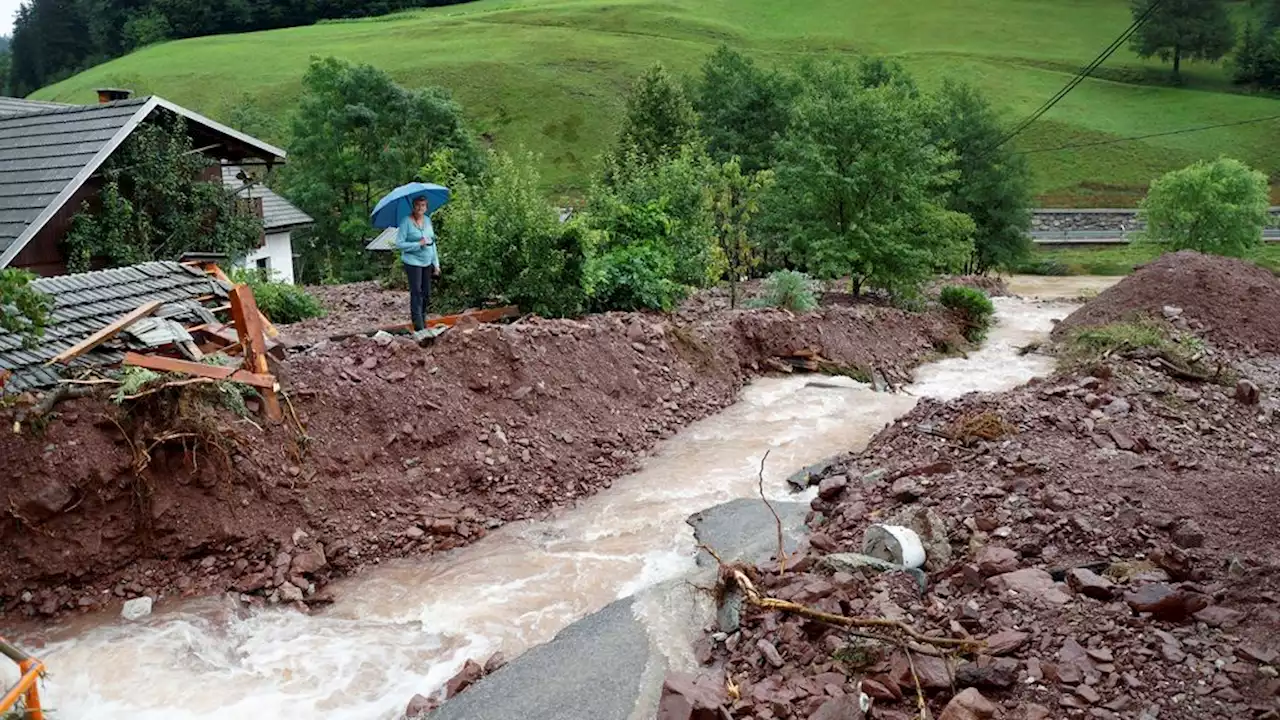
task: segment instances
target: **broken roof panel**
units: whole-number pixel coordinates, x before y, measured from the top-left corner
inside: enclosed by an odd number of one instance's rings
[[[208,301],[219,304],[227,298],[228,287],[202,271],[176,262],[151,262],[134,266],[33,280],[32,287],[52,297],[54,306],[46,332],[30,347],[25,347],[20,336],[0,329],[0,368],[14,372],[4,389],[10,392],[47,388],[57,384],[61,366],[44,367],[45,362],[145,303],[158,300],[165,303],[153,317],[186,325],[214,322],[214,316],[201,302]],[[126,332],[72,361],[71,368],[113,365],[120,363],[125,349],[143,350],[148,345]]]

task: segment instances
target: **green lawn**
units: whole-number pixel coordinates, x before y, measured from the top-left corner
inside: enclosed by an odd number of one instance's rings
[[[1130,245],[1101,248],[1036,248],[1031,261],[1016,271],[1027,274],[1105,275],[1117,276],[1130,274],[1136,266],[1153,260],[1165,252],[1158,247],[1149,244],[1135,243]],[[1280,243],[1268,243],[1248,255],[1247,259],[1280,275]]]
[[[159,95],[224,120],[236,105],[250,102],[271,113],[287,113],[297,98],[301,76],[310,57],[330,55],[380,66],[408,85],[436,84],[451,88],[485,136],[507,149],[522,146],[543,155],[548,188],[565,194],[580,189],[618,120],[622,94],[640,70],[658,59],[678,71],[692,71],[722,41],[772,63],[829,53],[891,55],[901,60],[929,86],[950,75],[975,81],[1014,117],[1030,111],[1057,90],[1130,22],[1127,0],[914,0],[908,3],[877,0],[685,0],[679,3],[626,0],[480,0],[472,3],[367,20],[329,23],[260,33],[192,39],[152,47],[92,69],[35,93],[41,99],[91,102],[96,86],[122,86]],[[1026,149],[1152,133],[1280,113],[1280,100],[1233,93],[1222,67],[1187,62],[1185,88],[1168,87],[1167,71],[1157,61],[1141,62],[1124,48],[1103,67],[1104,78],[1085,82],[1018,141]],[[1032,154],[1041,201],[1058,205],[1131,204],[1154,175],[1196,159],[1231,153],[1280,178],[1280,121],[1082,150]]]

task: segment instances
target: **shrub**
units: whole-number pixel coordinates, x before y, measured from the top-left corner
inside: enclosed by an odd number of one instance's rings
[[[942,305],[958,313],[963,319],[966,325],[965,334],[966,338],[973,342],[980,341],[985,335],[991,324],[995,309],[994,305],[986,293],[976,288],[952,285],[944,287],[940,294],[940,301]]]
[[[817,282],[804,273],[792,270],[780,270],[769,275],[763,283],[764,294],[756,304],[763,306],[781,308],[796,312],[806,312],[816,309],[819,305],[816,294],[818,287]]]
[[[43,334],[52,306],[51,298],[33,289],[29,284],[36,276],[22,270],[6,268],[0,270],[0,330],[15,333],[23,337],[24,343],[28,343]]]
[[[670,279],[675,270],[675,262],[664,249],[652,243],[641,243],[618,247],[595,259],[592,263],[590,287],[595,307],[599,310],[653,310],[670,311],[685,296],[685,288]]]
[[[317,299],[297,285],[270,281],[259,271],[237,270],[230,273],[233,281],[247,284],[252,288],[258,308],[275,324],[288,324],[325,315],[324,308]]]
[[[1147,225],[1140,237],[1144,240],[1166,245],[1175,250],[1188,249],[1215,254],[1240,257],[1262,244],[1262,231],[1269,219],[1269,192],[1267,176],[1237,160],[1223,157],[1211,162],[1202,161],[1168,173],[1154,181],[1140,208],[1140,217]]]

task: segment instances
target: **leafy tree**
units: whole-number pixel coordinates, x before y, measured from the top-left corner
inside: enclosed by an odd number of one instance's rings
[[[168,114],[140,128],[114,153],[101,170],[102,186],[96,206],[86,202],[76,217],[65,241],[69,268],[81,272],[95,265],[117,266],[159,259],[176,259],[188,251],[219,252],[234,258],[242,257],[258,245],[263,231],[260,218],[243,208],[215,170],[211,181],[202,179],[214,164],[208,157],[196,151],[181,118]]]
[[[749,232],[752,221],[760,210],[760,199],[773,183],[772,171],[764,170],[753,173],[743,173],[740,161],[735,157],[719,166],[712,183],[712,204],[720,251],[726,264],[730,287],[730,308],[736,308],[738,300],[738,279],[752,271],[758,262]]]
[[[461,109],[442,88],[410,90],[396,84],[387,73],[368,65],[354,65],[332,58],[313,60],[303,79],[303,95],[292,118],[290,160],[284,171],[283,187],[289,197],[316,220],[307,243],[302,244],[302,275],[308,279],[362,279],[371,274],[362,249],[373,232],[368,219],[374,205],[386,192],[410,180],[438,149],[452,148],[457,167],[468,176],[478,176],[484,159],[463,122]]]
[[[33,289],[29,283],[36,277],[26,271],[10,268],[2,268],[0,272],[0,330],[19,334],[27,343],[43,334],[52,306],[50,297]]]
[[[515,303],[525,310],[548,316],[574,315],[582,310],[585,301],[584,276],[588,249],[583,228],[576,223],[560,223],[558,211],[541,192],[535,157],[531,155],[513,156],[497,153],[491,157],[484,185],[461,183],[454,186],[456,196],[441,214],[447,226],[448,244],[442,248],[449,272],[449,281],[464,306],[495,299]]]
[[[1142,59],[1157,56],[1166,62],[1172,61],[1173,76],[1179,76],[1182,59],[1216,62],[1223,58],[1235,44],[1235,32],[1224,0],[1163,0],[1159,6],[1138,29],[1131,38],[1131,47]],[[1135,20],[1146,14],[1153,0],[1131,0],[1131,9]]]
[[[1280,28],[1268,30],[1249,24],[1242,35],[1241,42],[1236,52],[1234,66],[1234,82],[1243,85],[1254,85],[1261,88],[1272,90],[1280,90]]]
[[[1005,132],[997,115],[986,98],[972,85],[946,80],[935,97],[931,123],[934,143],[954,153],[950,167],[954,179],[948,184],[947,208],[968,215],[974,223],[973,251],[966,264],[968,271],[982,273],[1013,266],[1029,256],[1033,246],[1028,232],[1031,221],[1031,187],[1029,166],[1024,157],[1000,142]]]
[[[724,267],[717,245],[717,234],[709,187],[713,169],[709,159],[696,147],[684,147],[678,155],[653,163],[636,154],[630,154],[614,164],[610,180],[599,181],[591,193],[586,210],[587,224],[600,233],[604,251],[622,246],[652,244],[656,250],[667,254],[672,262],[671,280],[682,286],[707,287],[723,275]]]
[[[1142,239],[1166,245],[1175,250],[1190,249],[1208,253],[1239,257],[1261,244],[1262,232],[1269,219],[1269,192],[1267,176],[1237,160],[1225,157],[1211,162],[1204,161],[1170,172],[1155,180],[1140,207],[1140,219],[1147,223]]]
[[[614,310],[634,311],[639,310],[671,311],[686,294],[686,288],[670,279],[675,273],[675,263],[668,249],[652,241],[643,241],[637,243],[614,247],[592,261],[589,272],[589,282],[594,308],[601,311]]]
[[[940,207],[941,191],[956,175],[947,168],[955,159],[935,145],[926,122],[927,109],[923,101],[899,82],[867,88],[859,81],[858,69],[841,62],[807,64],[801,71],[803,90],[794,107],[793,123],[781,148],[777,190],[770,197],[769,221],[777,233],[788,238],[783,247],[791,262],[822,279],[850,275],[855,294],[865,287],[885,289],[896,294],[912,294],[938,266],[953,263],[958,253],[968,252],[965,224],[972,232],[972,222]]]
[[[796,92],[785,74],[761,69],[748,57],[722,44],[706,61],[693,85],[692,96],[709,152],[715,161],[723,163],[734,157],[740,158],[743,171],[751,173],[772,167],[776,156],[776,141],[785,131],[790,120],[789,106]]]
[[[652,66],[637,79],[626,99],[625,112],[612,161],[626,163],[637,159],[644,163],[654,163],[679,154],[684,147],[698,144],[697,114],[683,89],[659,62]]]

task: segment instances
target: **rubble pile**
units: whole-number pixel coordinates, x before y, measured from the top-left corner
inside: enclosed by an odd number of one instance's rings
[[[918,718],[917,681],[932,717],[944,720],[1083,718],[1151,720],[1280,718],[1280,524],[1280,428],[1274,423],[1275,376],[1220,377],[1216,383],[1188,380],[1155,361],[1115,357],[998,395],[973,395],[948,403],[925,401],[880,434],[865,451],[808,478],[818,489],[810,517],[813,534],[803,553],[755,569],[760,593],[835,615],[899,621],[929,636],[982,643],[967,652],[937,652],[919,643],[890,642],[880,627],[850,632],[830,624],[742,604],[741,595],[726,593],[717,627],[710,630],[699,658],[733,690],[724,705],[734,718],[869,718],[903,720]],[[920,570],[899,566],[904,550],[884,541],[884,526],[910,529],[928,558]],[[1148,296],[1146,270],[1097,300]],[[1237,308],[1199,317],[1202,328],[1224,327]],[[1078,325],[1100,314],[1088,305],[1068,322]]]

